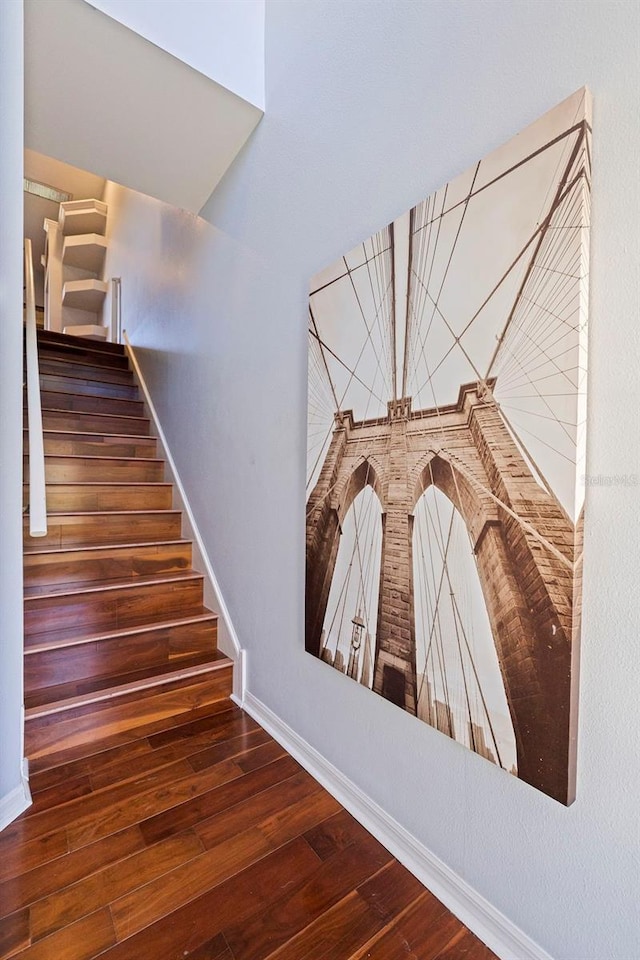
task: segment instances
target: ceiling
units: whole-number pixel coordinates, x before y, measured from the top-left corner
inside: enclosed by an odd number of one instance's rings
[[[194,213],[198,213],[262,116],[263,111],[82,0],[25,0],[25,143],[28,147],[81,168],[94,170],[104,177]]]

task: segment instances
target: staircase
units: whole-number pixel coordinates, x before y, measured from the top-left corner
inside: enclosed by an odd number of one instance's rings
[[[35,770],[63,755],[80,756],[99,740],[107,745],[128,741],[139,726],[215,704],[226,710],[232,682],[232,662],[217,650],[217,617],[203,606],[203,575],[191,569],[192,544],[181,537],[181,514],[172,507],[172,485],[164,481],[164,461],[156,457],[156,444],[123,347],[40,330],[38,336],[47,493],[48,531],[46,538],[30,539],[25,519],[24,571],[26,754]]]

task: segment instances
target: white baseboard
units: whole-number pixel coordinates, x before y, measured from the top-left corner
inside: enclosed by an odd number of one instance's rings
[[[32,800],[27,778],[23,776],[21,783],[0,800],[0,831],[4,830],[5,828],[31,805]]]
[[[154,427],[155,434],[160,444],[179,505],[183,513],[183,519],[188,537],[193,540],[194,566],[203,567],[205,578],[205,602],[218,615],[218,636],[220,649],[234,660],[234,692],[242,699],[245,679],[244,654],[211,563],[165,435],[133,347],[128,338],[126,331],[122,331],[125,347],[143,394],[145,403]]]
[[[242,707],[262,726],[372,834],[464,924],[503,960],[552,960],[549,954],[478,893],[465,881],[407,831],[265,705],[245,688],[243,698],[235,695],[231,698]]]

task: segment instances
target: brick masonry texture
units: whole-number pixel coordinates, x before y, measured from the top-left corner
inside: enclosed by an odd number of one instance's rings
[[[413,511],[421,495],[433,483],[450,499],[463,518],[474,543],[479,574],[515,732],[519,777],[566,804],[572,799],[576,716],[575,661],[579,639],[579,611],[581,595],[581,563],[570,569],[581,554],[581,521],[576,529],[554,496],[537,484],[504,423],[497,404],[488,396],[480,397],[474,384],[461,386],[457,403],[438,410],[412,411],[410,399],[390,403],[387,418],[355,423],[350,411],[339,412],[330,447],[307,508],[306,650],[319,657],[320,638],[344,520],[355,498],[367,484],[374,488],[383,510],[383,535],[373,690],[416,714],[415,630],[412,547]],[[505,506],[523,519],[539,537],[505,510]],[[546,544],[550,544],[568,562],[564,562]]]

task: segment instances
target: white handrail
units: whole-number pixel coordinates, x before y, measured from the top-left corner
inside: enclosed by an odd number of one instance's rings
[[[36,325],[34,276],[31,239],[26,238],[24,247],[25,259],[26,303],[26,346],[27,392],[29,443],[29,500],[30,536],[36,537],[46,536],[47,530],[46,492],[43,436]]]
[[[111,332],[110,330],[111,341],[115,343],[122,343],[122,326],[121,303],[121,277],[113,277],[111,281]]]

